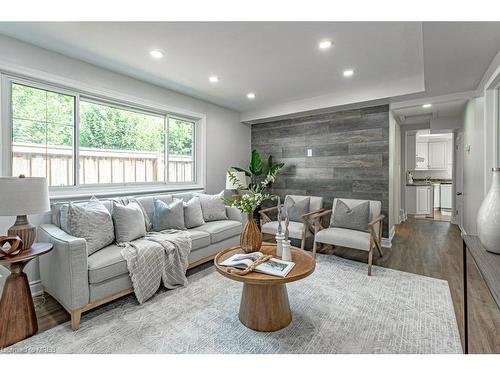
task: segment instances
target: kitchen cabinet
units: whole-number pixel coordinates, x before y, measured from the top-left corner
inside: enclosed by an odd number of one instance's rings
[[[447,168],[447,141],[441,141],[437,142],[428,142],[428,168],[431,169],[443,169],[443,170]]]
[[[440,189],[440,200],[441,208],[444,209],[452,209],[452,185],[450,184],[441,184]]]
[[[433,199],[432,186],[416,186],[416,215],[430,215],[433,210],[432,203]]]
[[[440,186],[442,186],[438,183],[434,184],[433,185],[433,194],[434,198],[433,201],[433,205],[434,209],[438,209],[441,207],[440,204]]]
[[[424,170],[428,169],[428,142],[416,142],[416,152],[415,169],[420,170]]]

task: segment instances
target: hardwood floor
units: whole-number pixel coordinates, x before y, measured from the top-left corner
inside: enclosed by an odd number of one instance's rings
[[[396,232],[391,249],[385,249],[383,258],[375,257],[375,264],[381,266],[399,270],[447,280],[449,283],[460,333],[463,341],[463,318],[462,301],[463,297],[462,282],[462,242],[458,226],[445,222],[410,218],[407,222],[397,226]],[[500,353],[500,312],[473,262],[470,256],[468,261],[469,293],[469,353]],[[46,295],[46,302],[36,309],[40,331],[48,329],[69,320],[69,316],[54,299]],[[320,252],[334,254],[351,259],[366,262],[368,257],[366,252],[349,249],[329,247]],[[205,268],[211,265],[206,264],[198,267]],[[194,268],[190,273],[198,271]]]

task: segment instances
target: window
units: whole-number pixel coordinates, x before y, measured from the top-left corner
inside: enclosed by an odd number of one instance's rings
[[[79,183],[83,185],[88,184],[131,183],[160,182],[164,181],[165,127],[165,116],[146,114],[82,100],[80,102],[79,153]]]
[[[184,120],[178,118],[170,117],[168,123],[168,181],[177,183],[180,182],[194,182],[194,140],[195,122]]]
[[[46,176],[50,186],[65,186],[74,184],[73,171],[74,112],[75,104],[75,97],[17,84],[12,84],[12,175],[17,176],[21,174],[30,177]]]
[[[51,187],[79,187],[101,185],[150,184],[193,185],[198,179],[196,165],[196,147],[197,121],[165,113],[153,111],[112,101],[98,99],[75,92],[10,79],[12,128],[11,167],[12,175],[46,176]]]

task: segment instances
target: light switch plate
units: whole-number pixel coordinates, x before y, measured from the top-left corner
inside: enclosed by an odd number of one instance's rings
[[[312,157],[312,149],[307,149],[307,157]]]

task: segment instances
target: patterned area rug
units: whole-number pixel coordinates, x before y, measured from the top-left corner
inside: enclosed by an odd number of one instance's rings
[[[8,348],[4,352],[32,353],[245,353],[461,353],[462,349],[448,285],[445,281],[374,266],[372,277],[367,277],[367,265],[330,255],[319,254],[316,271],[307,278],[288,285],[289,298],[293,316],[293,322],[286,328],[274,333],[257,333],[243,326],[237,318],[242,285],[219,275],[211,266],[189,277],[189,286],[179,289],[159,292],[145,304],[139,306],[133,294],[83,315],[80,331],[73,333],[68,322]]]

